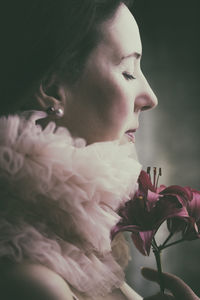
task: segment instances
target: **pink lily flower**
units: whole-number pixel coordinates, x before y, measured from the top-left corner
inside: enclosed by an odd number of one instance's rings
[[[131,237],[137,249],[144,255],[149,255],[153,239],[157,231],[162,223],[170,218],[187,219],[189,216],[185,205],[188,201],[190,195],[187,189],[177,186],[169,186],[171,187],[160,186],[158,189],[155,184],[155,176],[153,185],[149,176],[145,171],[141,171],[138,181],[139,188],[138,190],[132,199],[125,203],[125,206],[120,208],[119,213],[121,219],[111,232],[112,239],[119,231],[128,231],[132,232]]]
[[[168,227],[169,231],[173,233],[178,231],[182,231],[182,236],[184,240],[192,240],[200,238],[200,191],[198,191],[189,187],[184,188],[190,196],[188,199],[189,201],[186,202],[186,207],[189,217],[181,220],[176,218],[172,218],[171,220],[168,220]]]

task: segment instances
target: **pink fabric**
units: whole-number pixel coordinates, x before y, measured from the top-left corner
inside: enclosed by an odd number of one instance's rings
[[[41,117],[40,112],[36,112],[27,120],[19,115],[0,118],[0,195],[2,210],[0,222],[0,257],[7,255],[15,261],[19,262],[26,258],[33,262],[44,264],[58,273],[68,282],[77,289],[95,297],[95,294],[105,294],[121,284],[124,278],[123,270],[111,255],[110,231],[119,219],[116,211],[121,203],[130,199],[137,187],[136,183],[141,167],[134,155],[135,151],[133,144],[127,143],[120,146],[119,141],[97,143],[85,147],[85,140],[79,139],[73,139],[65,128],[56,128],[54,123],[50,123],[45,130],[35,125],[35,120]],[[48,224],[48,220],[55,229],[54,234]]]

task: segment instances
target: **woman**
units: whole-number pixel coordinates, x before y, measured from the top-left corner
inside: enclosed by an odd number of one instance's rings
[[[141,167],[137,161],[134,149],[134,133],[138,127],[138,119],[140,112],[155,107],[157,100],[140,69],[140,61],[142,52],[139,32],[135,21],[128,8],[126,1],[114,0],[64,0],[54,1],[42,0],[31,3],[22,0],[12,4],[12,12],[9,7],[4,7],[2,19],[7,30],[2,34],[1,73],[1,115],[11,115],[0,119],[1,211],[0,231],[1,287],[3,299],[50,299],[54,300],[87,299],[142,299],[124,283],[124,270],[129,256],[122,235],[110,246],[110,229],[120,219],[116,212],[119,205],[128,200],[137,188],[137,180]],[[166,274],[166,285],[178,299],[197,299],[190,289],[178,279]],[[151,270],[143,270],[144,275],[149,279],[157,281],[156,274]],[[151,299],[168,299],[159,294]]]

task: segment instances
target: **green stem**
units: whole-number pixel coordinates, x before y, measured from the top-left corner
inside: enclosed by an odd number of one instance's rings
[[[156,259],[157,269],[158,269],[159,281],[160,289],[161,293],[165,294],[164,293],[164,289],[165,290],[164,286],[164,282],[162,274],[161,258],[160,255],[161,251],[159,249],[158,252],[155,248],[153,251]]]
[[[173,245],[175,245],[184,241],[186,241],[184,239],[180,239],[180,240],[173,242],[164,246],[164,244],[158,248],[160,249],[158,250],[162,250],[167,248]]]
[[[162,250],[168,242],[172,237],[174,234],[175,233],[170,233],[166,240],[164,242],[161,246]]]
[[[153,250],[158,251],[159,251],[159,249],[157,244],[155,238],[153,238],[152,243]]]
[[[164,294],[165,289],[164,285],[164,281],[162,271],[161,259],[161,255],[160,255],[162,250],[167,248],[173,245],[180,243],[184,241],[184,239],[181,239],[177,241],[167,244],[169,240],[170,240],[173,235],[173,233],[170,233],[169,235],[162,245],[158,246],[156,242],[155,237],[153,238],[152,243],[153,252],[155,256],[157,267],[159,278],[160,291]]]

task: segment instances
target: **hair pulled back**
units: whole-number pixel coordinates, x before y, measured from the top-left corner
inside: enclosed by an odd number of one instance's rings
[[[1,44],[0,57],[1,61],[0,74],[0,104],[1,102],[0,114],[14,111],[19,104],[20,99],[35,86],[35,87],[45,78],[54,73],[59,77],[64,79],[70,84],[74,84],[79,78],[90,53],[97,44],[100,37],[99,25],[108,19],[113,16],[120,4],[124,3],[129,7],[132,1],[120,0],[17,0],[6,0],[1,6]]]

